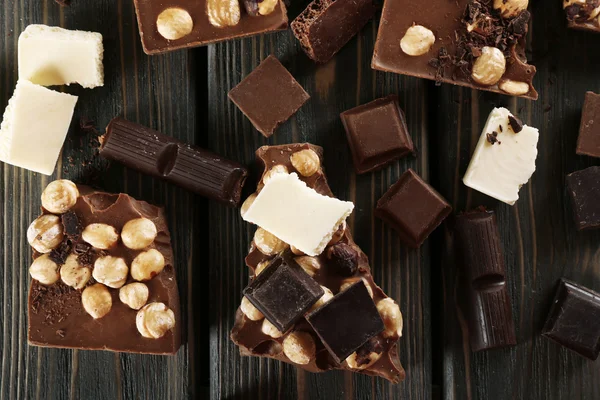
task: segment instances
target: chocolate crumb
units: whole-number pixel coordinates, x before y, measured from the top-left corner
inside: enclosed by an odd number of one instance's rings
[[[489,133],[486,134],[487,141],[491,144],[493,145],[496,143],[502,144],[497,140],[498,132],[494,131],[491,134]]]
[[[78,255],[77,260],[79,264],[85,267],[91,267],[93,264],[95,260],[97,255],[93,248],[89,247],[89,249],[85,252]]]
[[[81,235],[83,229],[78,217],[73,211],[69,211],[61,216],[61,220],[64,228],[64,232],[67,237],[75,241],[77,241]]]
[[[519,133],[523,128],[523,124],[521,120],[511,114],[511,115],[508,116],[509,124],[512,129],[514,133]]]
[[[67,239],[62,242],[59,246],[51,251],[48,257],[57,264],[60,265],[64,264],[68,256],[71,252],[71,242]]]
[[[501,134],[503,132],[503,128],[502,125],[498,125],[500,126],[498,127]]]

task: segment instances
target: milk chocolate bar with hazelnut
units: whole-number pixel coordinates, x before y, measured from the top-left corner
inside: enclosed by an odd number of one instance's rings
[[[600,0],[563,0],[563,7],[565,11],[569,28],[586,31],[600,33]]]
[[[77,185],[67,180],[58,180],[49,184],[42,194],[42,214],[28,227],[27,238],[33,249],[33,262],[29,269],[32,279],[29,292],[28,311],[28,339],[30,344],[37,346],[154,354],[174,354],[179,350],[181,339],[181,325],[179,297],[169,231],[163,209],[123,194],[112,194]]]
[[[339,356],[345,352],[329,343],[329,351],[306,318],[308,314],[302,317],[286,332],[281,332],[255,307],[244,296],[236,315],[236,319],[230,338],[239,346],[241,355],[267,357],[286,362],[312,372],[321,372],[337,369],[346,370],[384,378],[395,383],[403,381],[405,374],[398,357],[397,342],[402,333],[402,315],[398,305],[376,285],[370,272],[368,258],[354,242],[345,221],[338,228],[322,254],[314,257],[306,256],[261,228],[256,230],[246,262],[251,271],[251,279],[255,279],[280,253],[292,254],[294,261],[322,287],[324,294],[310,309],[309,313],[315,311],[332,299],[335,295],[348,289],[355,283],[362,281],[384,323],[384,330],[376,334],[344,360],[336,361],[330,350]],[[283,171],[297,174],[309,187],[326,196],[333,196],[323,170],[322,148],[305,143],[262,147],[256,151],[257,158],[264,171],[258,186],[257,193],[264,187],[264,181],[274,174]],[[256,197],[254,193],[243,203],[242,215]],[[358,326],[356,333],[367,339],[371,333],[358,332]],[[331,328],[319,324],[320,329],[327,330]],[[322,333],[327,339],[336,336]]]
[[[411,0],[385,0],[371,67],[383,71],[413,76],[487,91],[537,100],[538,94],[531,83],[537,68],[528,64],[525,54],[525,41],[531,16],[527,9],[528,1],[516,0],[432,0],[419,2]]]

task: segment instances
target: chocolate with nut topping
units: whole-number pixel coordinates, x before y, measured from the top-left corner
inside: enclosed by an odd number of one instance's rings
[[[592,32],[600,33],[600,0],[585,0],[581,1],[569,0],[563,0],[563,5],[566,15],[568,23],[568,27],[573,29],[584,30]]]

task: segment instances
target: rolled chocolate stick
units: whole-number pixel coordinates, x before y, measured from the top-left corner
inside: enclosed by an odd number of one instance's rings
[[[455,229],[457,250],[466,281],[467,310],[471,347],[473,351],[477,351],[515,345],[516,341],[511,305],[505,283],[505,268],[500,240],[495,215],[492,211],[476,210],[462,214],[457,217]]]
[[[180,186],[188,190],[230,206],[239,207],[241,192],[249,171],[244,166],[203,149],[185,143],[139,124],[117,117],[112,120],[108,126],[100,150],[100,155],[108,159],[117,161],[128,167],[138,171]]]

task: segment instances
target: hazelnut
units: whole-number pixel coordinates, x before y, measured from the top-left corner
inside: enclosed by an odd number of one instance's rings
[[[291,252],[295,255],[302,256],[306,254],[294,246],[292,244],[290,247]]]
[[[45,254],[35,259],[29,269],[29,272],[32,278],[36,280],[45,285],[50,285],[56,282],[60,277],[58,270],[58,266],[55,262],[50,259],[49,255]]]
[[[149,289],[144,283],[135,282],[126,285],[120,288],[119,293],[119,297],[120,301],[136,311],[143,307],[146,303],[148,299],[149,295]]]
[[[154,339],[158,339],[164,336],[167,332],[175,327],[175,316],[173,311],[164,304],[159,302],[155,302],[148,304],[138,311],[136,318],[136,325],[138,330],[143,337]]]
[[[294,331],[285,338],[283,342],[283,351],[287,358],[294,363],[303,365],[308,364],[315,355],[316,351],[316,345],[310,333],[299,331]]]
[[[261,261],[256,267],[254,271],[254,275],[257,276],[269,265],[269,262],[267,261]]]
[[[299,257],[295,257],[294,260],[307,274],[313,277],[316,273],[321,267],[319,260],[315,257],[307,256],[303,256]]]
[[[267,15],[273,12],[279,1],[280,0],[263,0],[258,2],[258,11],[260,15]]]
[[[244,315],[249,319],[253,321],[258,321],[264,318],[264,316],[246,297],[242,297],[240,308]]]
[[[265,318],[263,322],[261,327],[261,331],[265,334],[273,338],[280,338],[284,334],[276,328],[272,323]]]
[[[110,256],[103,256],[105,257],[100,257],[94,262],[93,276],[95,280],[111,288],[120,288],[125,284],[128,273],[128,268],[124,259]]]
[[[209,22],[216,27],[221,27],[234,26],[238,24],[240,20],[240,9],[239,0],[207,0],[206,6]]]
[[[191,33],[193,28],[193,21],[191,15],[184,9],[176,7],[171,7],[162,11],[157,17],[156,24],[157,29],[160,35],[169,40],[177,40]]]
[[[520,14],[523,11],[527,9],[529,0],[494,0],[493,6],[495,10],[497,10],[503,18],[513,18]]]
[[[83,289],[86,285],[92,275],[90,269],[79,264],[77,255],[72,254],[67,257],[64,265],[60,268],[60,276],[62,281],[67,285],[72,287],[76,289]]]
[[[165,260],[163,255],[156,249],[152,249],[140,253],[133,261],[131,265],[131,274],[132,278],[138,281],[150,280],[164,269],[165,265]]]
[[[358,356],[357,352],[353,352],[345,361],[351,369],[363,370],[369,367],[381,358],[382,353],[371,352],[365,356],[361,357]]]
[[[305,149],[295,153],[291,155],[290,159],[291,163],[296,170],[303,176],[309,177],[315,174],[319,170],[320,166],[320,159],[317,153],[311,149]]]
[[[264,229],[259,227],[256,231],[254,237],[254,243],[261,253],[268,255],[274,255],[280,253],[286,249],[288,245]]]
[[[112,304],[112,297],[107,287],[97,282],[96,284],[86,287],[82,293],[82,304],[86,312],[91,315],[95,320],[103,317],[111,310]]]
[[[333,265],[340,274],[346,276],[351,276],[356,273],[358,266],[359,253],[350,245],[345,243],[337,243],[327,249],[326,256],[332,263]]]
[[[109,225],[100,223],[94,223],[86,226],[82,233],[82,239],[89,244],[98,249],[105,250],[116,244],[119,238],[119,234],[115,228]]]
[[[501,78],[505,72],[506,68],[506,61],[503,53],[498,48],[486,46],[482,48],[482,54],[478,57],[474,63],[472,71],[472,79],[479,84],[489,86],[496,84]]]
[[[359,278],[350,278],[352,279],[347,279],[343,281],[341,286],[340,287],[340,292],[345,290],[349,288],[352,285],[359,281]],[[363,282],[364,283],[366,288],[370,295],[372,299],[373,297],[373,291],[370,285],[366,279],[364,278],[360,278]]]
[[[79,196],[79,192],[76,185],[72,182],[68,180],[57,180],[52,182],[46,187],[41,196],[41,199],[43,208],[52,213],[57,214],[63,214],[73,207],[76,203]]]
[[[346,220],[344,220],[338,227],[334,233],[328,244],[328,246],[334,245],[335,244],[339,242],[343,236],[344,236],[347,225]]]
[[[321,286],[322,290],[323,288],[324,293],[313,305],[310,310],[310,311],[314,311],[322,306],[334,297],[332,291],[328,288],[324,286]]]
[[[59,217],[52,215],[42,215],[32,222],[27,231],[27,238],[30,245],[39,253],[48,253],[60,245],[64,238],[63,227]]]
[[[242,218],[251,206],[255,200],[257,196],[257,194],[253,193],[255,194],[251,194],[244,202],[241,207],[240,212]]]
[[[403,52],[410,56],[420,56],[427,53],[435,43],[435,36],[431,30],[421,25],[412,25],[406,32],[400,42],[400,45]]]
[[[287,167],[283,165],[279,164],[277,164],[264,173],[264,174],[262,178],[262,182],[263,184],[267,184],[270,179],[275,175],[280,174],[287,174],[289,173]]]
[[[385,327],[383,334],[385,338],[394,337],[402,337],[403,319],[398,304],[396,304],[392,298],[386,298],[379,301],[376,306],[384,323]]]
[[[138,218],[128,221],[123,227],[121,233],[121,238],[125,246],[134,250],[140,250],[147,247],[153,243],[157,235],[157,229],[154,222],[146,218]]]
[[[515,81],[508,79],[504,79],[500,81],[498,86],[501,90],[509,94],[514,95],[523,95],[528,93],[530,89],[529,84],[525,82]]]

